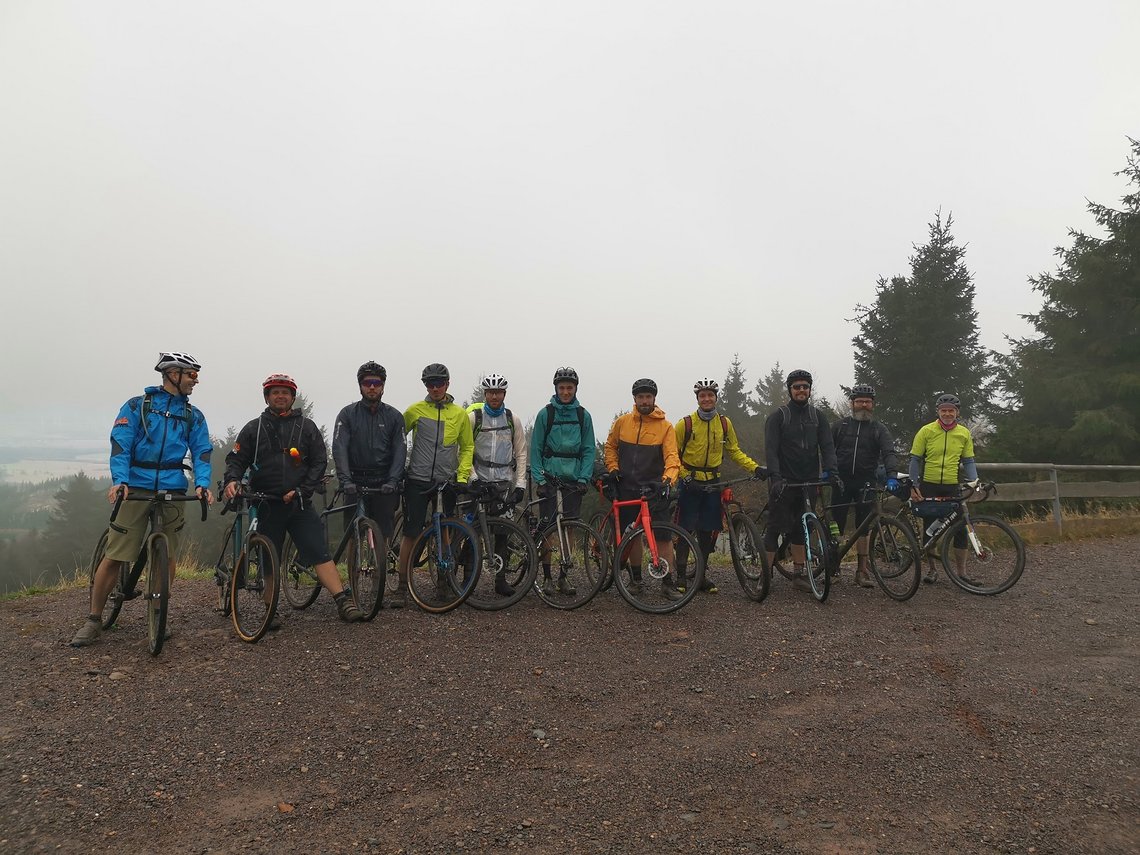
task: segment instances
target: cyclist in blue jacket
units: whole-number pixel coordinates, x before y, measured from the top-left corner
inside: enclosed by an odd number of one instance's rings
[[[112,428],[110,465],[112,485],[107,495],[110,503],[132,491],[146,496],[162,491],[185,493],[188,487],[185,471],[192,471],[195,493],[212,504],[213,498],[209,490],[212,446],[205,418],[188,400],[199,380],[200,364],[187,353],[161,352],[155,368],[162,376],[162,385],[147,387],[143,395],[129,399],[121,408]],[[70,644],[74,647],[89,646],[100,636],[103,607],[118,577],[118,561],[135,561],[147,532],[149,505],[143,502],[124,503],[109,533],[105,556],[96,570],[91,590],[90,613]],[[182,503],[162,503],[163,524],[170,546],[169,574],[172,588],[180,534],[185,523]],[[183,462],[189,453],[191,464]]]

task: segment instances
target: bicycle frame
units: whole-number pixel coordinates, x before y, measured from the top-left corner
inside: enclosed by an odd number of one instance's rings
[[[660,556],[657,541],[653,531],[652,519],[649,509],[649,505],[646,496],[642,495],[636,499],[622,500],[616,498],[612,500],[610,512],[614,520],[615,548],[614,555],[620,555],[620,546],[624,538],[632,531],[639,526],[643,529],[652,559],[651,566],[651,572],[655,578],[663,578],[664,574],[658,575],[654,572],[660,565]],[[637,517],[629,524],[624,531],[620,529],[620,507],[638,507]]]

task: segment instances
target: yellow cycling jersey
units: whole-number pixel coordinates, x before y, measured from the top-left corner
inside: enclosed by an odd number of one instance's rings
[[[913,440],[910,454],[923,460],[922,480],[929,483],[940,484],[958,484],[959,461],[965,458],[973,458],[975,454],[971,435],[968,429],[959,423],[949,430],[945,430],[937,420],[920,428]]]
[[[716,479],[725,453],[744,470],[752,474],[757,467],[757,463],[744,453],[740,447],[735,430],[730,420],[720,414],[708,421],[703,421],[695,410],[691,415],[678,421],[675,426],[677,444],[681,457],[681,477],[691,477],[697,481],[708,481]],[[686,418],[691,424],[691,436],[686,423]]]

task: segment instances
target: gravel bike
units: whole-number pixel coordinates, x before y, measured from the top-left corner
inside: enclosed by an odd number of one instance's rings
[[[470,509],[465,518],[479,537],[482,564],[477,583],[466,599],[466,604],[481,610],[493,611],[507,608],[519,602],[533,587],[538,568],[537,550],[529,532],[510,517],[513,508],[506,496],[514,488],[510,482],[468,482],[465,498],[458,499],[457,506]]]
[[[704,576],[704,560],[694,539],[685,529],[668,522],[656,522],[652,520],[647,498],[661,490],[657,485],[641,488],[638,498],[626,500],[614,498],[611,505],[615,533],[620,525],[619,508],[630,507],[637,509],[637,518],[617,535],[611,566],[613,578],[622,597],[634,607],[647,613],[660,614],[672,613],[685,606],[696,595]],[[693,576],[683,591],[669,587],[669,576],[676,570],[673,546],[675,541],[685,541],[693,561]],[[662,545],[668,545],[668,550],[661,550]]]
[[[461,486],[442,483],[432,488],[432,511],[430,521],[414,541],[411,548],[408,575],[408,589],[412,598],[421,609],[436,614],[449,611],[461,605],[476,588],[481,571],[482,553],[478,535],[466,521],[456,517],[445,517],[440,508],[441,495],[448,490],[459,492]]]
[[[144,501],[150,503],[147,512],[150,533],[144,540],[137,557],[133,562],[118,561],[118,576],[114,587],[108,597],[101,625],[104,631],[114,626],[124,603],[141,596],[145,599],[149,649],[152,655],[159,655],[165,640],[170,581],[169,564],[170,558],[169,541],[164,529],[163,505],[173,502],[200,501],[203,523],[207,518],[207,501],[204,490],[202,496],[164,491],[153,492],[141,490],[131,490],[125,498],[120,489],[109,520],[109,526],[103,532],[93,553],[89,570],[89,588],[94,586],[96,572],[105,557],[107,542],[123,501]],[[150,569],[146,576],[145,591],[140,591],[137,587],[148,564]]]
[[[833,486],[831,481],[821,481],[787,482],[784,489],[801,489],[803,500],[803,509],[800,520],[805,540],[805,575],[814,598],[821,603],[827,599],[833,577],[838,566],[838,557],[831,538],[829,528],[815,511],[814,500],[822,486]],[[790,544],[785,536],[781,541],[772,567],[790,581],[798,577],[793,569],[785,565]],[[770,512],[771,499],[761,512],[761,517]]]
[[[236,633],[243,642],[256,643],[270,629],[275,617],[280,594],[281,578],[276,550],[269,539],[258,532],[258,504],[281,499],[244,489],[223,505],[220,515],[233,511],[233,523],[224,534],[220,553],[215,566],[215,579],[219,589],[219,611],[231,618]],[[249,519],[248,530],[243,532],[243,520],[248,515]],[[219,496],[223,485],[219,483]]]
[[[543,479],[556,490],[555,514],[550,518],[540,516],[537,509],[543,499],[534,499],[523,508],[521,517],[538,549],[544,572],[543,580],[534,579],[535,591],[543,602],[556,609],[572,610],[588,603],[600,590],[610,564],[610,553],[597,530],[580,519],[564,517],[563,494],[567,491],[585,492],[586,486],[543,472]],[[545,577],[547,566],[552,572],[551,577]]]
[[[348,585],[346,586],[366,621],[373,620],[382,607],[387,569],[387,551],[379,526],[366,515],[363,496],[381,492],[379,488],[357,487],[357,498],[339,506],[336,502],[345,495],[338,489],[320,516],[327,542],[329,516],[340,513],[349,519],[333,554],[333,560],[338,566],[343,556],[347,565]],[[322,587],[314,568],[301,563],[296,547],[291,538],[287,538],[282,553],[282,561],[285,598],[294,609],[305,609],[318,598]]]
[[[746,595],[757,602],[763,601],[770,591],[771,571],[764,548],[762,532],[755,521],[748,516],[731,488],[737,484],[755,480],[752,476],[723,481],[705,482],[692,481],[684,485],[683,489],[704,492],[716,492],[720,494],[723,530],[728,534],[730,556],[738,582]],[[689,586],[696,584],[693,571],[686,571]]]
[[[900,602],[909,599],[918,590],[921,580],[921,560],[919,546],[911,526],[895,516],[883,513],[882,506],[885,490],[866,483],[860,495],[860,502],[873,501],[872,510],[845,542],[838,544],[835,561],[839,563],[864,535],[868,537],[868,568],[881,589],[891,598]],[[909,479],[899,479],[904,488],[909,488]],[[829,510],[837,505],[829,505]]]
[[[908,501],[905,514],[921,544],[922,555],[932,560],[937,547],[941,563],[949,579],[965,592],[978,595],[996,595],[1009,589],[1018,581],[1025,567],[1026,551],[1024,541],[1007,523],[997,517],[969,513],[969,503],[982,500],[998,490],[994,483],[976,485],[962,484],[958,496]],[[963,546],[955,546],[956,539]]]

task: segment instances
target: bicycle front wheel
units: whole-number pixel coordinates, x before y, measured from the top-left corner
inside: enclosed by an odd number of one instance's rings
[[[807,521],[805,569],[813,595],[820,604],[825,601],[829,593],[832,574],[832,563],[830,555],[829,533],[820,520],[813,515]]]
[[[657,560],[652,557],[647,532],[641,526],[634,529],[621,541],[612,564],[614,580],[622,597],[640,611],[655,614],[672,613],[685,606],[697,594],[704,577],[703,558],[696,542],[686,530],[670,523],[652,522],[652,532],[658,551]],[[681,578],[675,565],[674,543],[685,540],[689,548],[689,554],[696,572],[690,580]],[[678,585],[685,585],[685,591],[678,591]]]
[[[591,526],[598,532],[600,541],[606,547],[606,558],[608,559],[604,565],[604,570],[601,590],[609,590],[613,584],[612,567],[612,556],[616,547],[615,524],[612,512],[608,514],[595,514],[591,521]]]
[[[364,616],[364,620],[369,621],[375,617],[382,606],[387,572],[387,550],[379,527],[372,519],[362,518],[356,522],[356,529],[348,545],[347,560],[351,590],[357,606]]]
[[[544,603],[556,609],[571,610],[586,604],[597,594],[606,578],[606,569],[610,564],[610,553],[605,542],[594,527],[576,519],[562,519],[560,537],[557,526],[551,525],[542,536],[542,548],[544,556],[548,555],[548,560],[544,560],[544,578],[535,580],[536,591]],[[550,566],[551,576],[546,578],[545,564]]]
[[[150,537],[149,550],[149,568],[147,572],[146,597],[149,649],[152,655],[156,656],[161,652],[165,639],[169,600],[169,561],[168,542],[164,534],[155,534]]]
[[[266,633],[275,614],[279,596],[280,578],[276,554],[271,542],[264,535],[254,534],[247,539],[245,551],[241,557],[232,577],[231,590],[231,605],[233,626],[240,639],[250,643],[256,642]]]
[[[729,519],[729,541],[731,557],[736,575],[744,592],[749,598],[759,602],[764,600],[770,591],[771,572],[764,549],[763,538],[757,525],[743,512],[732,513]]]
[[[1006,591],[1018,581],[1024,569],[1026,559],[1024,542],[1016,532],[1002,520],[994,517],[979,515],[958,520],[943,535],[941,546],[941,560],[948,577],[965,592],[980,595],[994,595]],[[964,535],[966,539],[966,547],[960,550],[953,547],[954,538]]]
[[[468,598],[477,585],[481,562],[481,552],[476,534],[470,526],[459,519],[449,518],[428,526],[413,543],[409,571],[409,591],[413,599],[421,609],[436,614],[446,612],[459,606]]]
[[[314,569],[300,563],[298,552],[291,538],[287,538],[282,552],[280,564],[283,569],[283,589],[285,598],[292,608],[299,610],[304,609],[313,604],[319,596],[322,587]]]
[[[537,550],[528,533],[516,523],[505,518],[491,517],[486,520],[490,542],[482,544],[482,568],[476,585],[465,603],[479,610],[493,611],[505,609],[519,602],[533,587],[538,567]]]
[[[909,599],[919,589],[921,578],[921,558],[918,545],[910,526],[892,517],[879,516],[869,531],[868,560],[869,569],[882,590],[891,598],[900,602]]]

